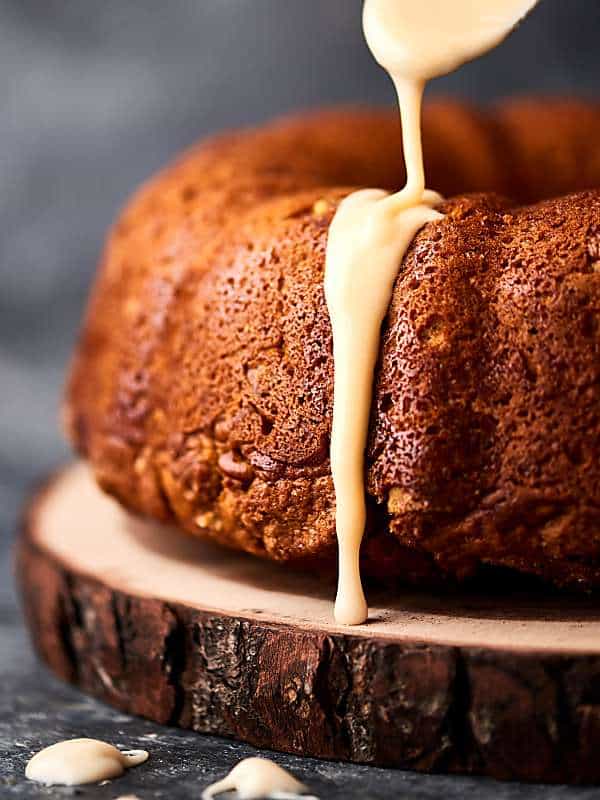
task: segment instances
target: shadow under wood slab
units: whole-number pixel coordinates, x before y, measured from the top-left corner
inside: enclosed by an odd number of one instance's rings
[[[28,625],[38,653],[58,675],[120,709],[164,723],[237,738],[261,747],[303,755],[427,771],[477,773],[501,778],[549,782],[600,782],[600,605],[570,597],[460,597],[402,594],[392,603],[372,596],[371,624],[344,629],[331,622],[333,588],[321,580],[184,537],[157,524],[129,517],[97,489],[86,468],[77,464],[56,476],[32,501],[17,547],[17,572]]]

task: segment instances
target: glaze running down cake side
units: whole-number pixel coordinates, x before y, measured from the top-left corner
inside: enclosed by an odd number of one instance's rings
[[[341,199],[362,186],[401,187],[399,126],[393,113],[347,110],[302,116],[213,140],[191,151],[140,190],[113,227],[90,303],[67,391],[66,418],[72,441],[91,465],[101,486],[133,511],[176,523],[188,532],[280,561],[333,563],[336,548],[333,491],[329,461],[333,382],[331,328],[322,289],[328,228]],[[429,184],[450,198],[441,208],[445,216],[420,230],[404,259],[384,326],[376,377],[367,456],[368,522],[363,549],[364,573],[374,575],[467,577],[483,563],[506,566],[584,589],[600,583],[600,328],[600,107],[588,103],[534,100],[514,101],[489,114],[452,102],[431,103],[424,111],[423,136]]]

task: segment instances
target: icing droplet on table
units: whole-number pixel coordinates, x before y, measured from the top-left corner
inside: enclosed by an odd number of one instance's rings
[[[211,800],[221,794],[235,791],[239,800],[258,800],[262,798],[270,798],[274,800],[292,800],[296,798],[304,800],[318,800],[313,796],[307,795],[308,788],[288,772],[270,760],[255,757],[246,759],[238,763],[226,777],[206,788],[202,795],[202,800]]]
[[[129,768],[142,764],[148,759],[148,753],[143,750],[120,751],[112,745],[95,739],[81,738],[59,742],[44,749],[31,758],[26,767],[25,776],[33,781],[47,785],[79,785],[94,783],[119,777]]]

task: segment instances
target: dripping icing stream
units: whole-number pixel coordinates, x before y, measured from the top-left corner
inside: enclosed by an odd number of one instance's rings
[[[405,254],[419,228],[442,217],[435,209],[442,197],[426,189],[421,136],[421,107],[426,81],[453,70],[499,44],[538,0],[420,0],[365,0],[363,16],[364,33],[372,54],[392,78],[398,97],[407,180],[404,188],[393,195],[378,189],[361,190],[343,199],[329,228],[325,274],[325,295],[333,331],[334,371],[334,402],[330,454],[336,501],[336,527],[339,555],[339,574],[334,618],[341,624],[355,625],[365,622],[369,613],[360,578],[359,554],[366,518],[364,479],[364,454],[367,438],[374,372],[379,350],[381,325],[387,312],[397,274]]]

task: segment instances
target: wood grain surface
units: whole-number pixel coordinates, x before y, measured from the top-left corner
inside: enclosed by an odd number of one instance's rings
[[[593,783],[600,780],[600,626],[598,610],[591,601],[537,597],[454,598],[402,595],[383,613],[383,599],[375,597],[373,623],[343,630],[329,621],[331,587],[317,580],[188,540],[156,524],[130,519],[97,491],[85,469],[76,465],[53,480],[31,502],[18,547],[18,577],[29,627],[36,649],[57,675],[118,708],[159,722],[232,737],[262,747],[301,755],[438,772],[461,772],[528,781]]]

